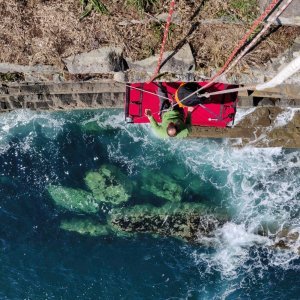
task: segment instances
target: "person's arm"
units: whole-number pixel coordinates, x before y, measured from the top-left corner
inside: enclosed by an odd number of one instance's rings
[[[163,133],[161,125],[157,123],[157,122],[152,115],[151,111],[150,109],[146,109],[145,111],[145,115],[147,116],[149,120],[154,133],[159,136],[162,137],[163,137],[164,134]]]
[[[151,116],[147,118],[149,119],[151,126],[155,129],[159,129],[161,127],[154,118],[155,117]]]
[[[146,109],[145,112],[145,114],[148,118],[152,127],[155,128],[159,128],[160,126],[156,121],[152,115],[152,113],[150,109]]]
[[[190,126],[191,128],[191,116],[194,109],[194,107],[188,107],[188,113],[186,118],[185,123],[189,129]]]

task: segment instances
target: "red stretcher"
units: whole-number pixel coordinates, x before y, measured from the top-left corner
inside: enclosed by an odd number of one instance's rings
[[[159,122],[162,122],[159,114],[161,103],[157,94],[159,86],[159,84],[155,82],[149,83],[132,83],[127,86],[125,104],[125,118],[127,122],[136,124],[143,123],[149,123],[148,118],[144,115],[145,109],[151,109],[154,118]],[[196,126],[219,127],[227,127],[233,124],[235,116],[238,99],[237,92],[228,94],[211,96],[210,101],[204,101],[201,105],[196,105],[194,110],[192,113],[192,125]],[[171,102],[175,104],[175,94],[182,82],[163,82],[161,83],[167,92],[168,97]],[[236,88],[239,86],[220,83],[215,83],[204,91],[208,93]],[[205,85],[208,82],[198,82],[199,88]],[[185,114],[187,114],[187,107],[184,106]]]

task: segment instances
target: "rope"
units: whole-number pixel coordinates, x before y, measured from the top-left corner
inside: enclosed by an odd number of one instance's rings
[[[279,72],[274,78],[267,82],[256,86],[256,90],[264,90],[266,89],[275,87],[281,84],[286,80],[292,76],[300,70],[300,56],[296,58],[287,65],[286,65],[284,69]]]
[[[251,27],[248,31],[240,41],[237,46],[227,60],[225,64],[221,69],[211,80],[213,80],[222,74],[227,68],[235,56],[244,45],[257,28],[273,10],[281,0],[273,0],[260,17],[256,19]]]
[[[240,91],[251,90],[255,90],[256,86],[255,85],[253,86],[254,85],[250,86],[242,87],[231,89],[223,90],[215,92],[207,93],[200,95],[203,97],[209,98],[210,96],[221,95],[225,94],[238,92]]]
[[[165,28],[164,33],[163,39],[161,47],[160,54],[158,61],[157,66],[154,73],[148,83],[151,83],[157,76],[159,72],[161,65],[163,57],[164,51],[168,36],[169,29],[171,22],[172,17],[174,10],[175,4],[175,0],[171,0],[170,6],[169,13],[166,24]]]
[[[240,50],[244,45],[248,39],[253,33],[256,29],[264,20],[273,10],[281,0],[273,0],[260,17],[256,19],[251,27],[240,41],[237,46],[231,54],[227,60],[225,64],[216,75],[211,78],[209,82],[198,90],[189,95],[180,101],[181,102],[182,102],[201,91],[210,86],[217,81],[217,80],[227,68],[234,57]]]
[[[126,87],[128,87],[132,89],[147,93],[155,96],[158,96],[157,93],[155,93],[148,91],[144,89],[139,88],[131,86],[131,85],[126,84]],[[159,97],[166,100],[169,100],[169,98],[162,96]]]
[[[276,20],[287,8],[293,1],[294,0],[287,0],[285,4],[280,8],[279,9],[277,13],[272,17],[270,17],[262,30],[252,41],[240,54],[230,66],[223,74],[223,75],[227,73],[233,68],[237,65],[237,64],[245,55],[258,41],[265,33],[271,26]]]
[[[272,18],[268,22],[263,29],[255,38],[244,50],[237,58],[230,67],[231,68],[227,69],[230,64],[236,55],[244,45],[257,28],[266,18],[282,0],[273,0],[260,17],[256,19],[251,27],[240,41],[237,46],[231,54],[222,68],[218,72],[216,75],[214,75],[208,83],[196,91],[184,98],[179,102],[182,102],[199,92],[210,86],[226,71],[226,73],[234,67],[238,62],[253,46],[265,32],[269,29],[271,25],[285,10],[289,6],[293,0],[287,0],[286,2]],[[173,12],[174,12],[175,0],[171,0],[170,9],[165,29],[165,31],[157,67],[154,74],[149,82],[153,81],[159,72],[163,56],[165,46]],[[218,95],[230,93],[247,90],[255,90],[256,86],[247,86],[249,87],[244,87],[203,94],[202,96],[207,97],[207,98],[214,95]],[[148,91],[133,87],[129,85],[129,87],[138,90],[157,96],[156,94]],[[168,98],[162,96],[162,98],[169,100]],[[177,103],[172,105],[173,106],[177,105]]]

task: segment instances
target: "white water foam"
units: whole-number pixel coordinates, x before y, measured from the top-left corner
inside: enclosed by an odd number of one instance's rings
[[[106,134],[104,130],[113,129],[119,129],[112,141],[108,141],[107,148],[110,160],[125,166],[130,174],[135,173],[141,164],[148,168],[158,167],[157,161],[153,159],[153,151],[156,157],[162,157],[163,155],[160,150],[163,142],[154,138],[148,125],[144,124],[139,125],[127,124],[124,119],[124,113],[120,112],[113,114],[107,111],[101,111],[92,118],[83,122],[82,125],[86,125],[91,122],[96,122],[100,129],[100,133],[103,128],[103,133]],[[134,157],[132,157],[131,153],[127,151],[128,145],[132,144],[137,144],[138,147]]]
[[[275,121],[274,122],[274,127],[282,127],[288,124],[294,117],[296,112],[300,110],[299,108],[286,108],[284,111],[277,116]]]
[[[235,121],[234,122],[236,126],[239,123],[246,117],[250,114],[254,112],[256,109],[256,107],[252,108],[247,108],[249,109],[243,108],[239,108],[236,113],[235,117]]]
[[[55,118],[52,114],[47,112],[39,113],[28,110],[17,110],[12,112],[1,115],[0,122],[0,153],[3,153],[9,149],[9,142],[16,132],[20,132],[24,130],[28,131],[29,130],[25,128],[32,123],[32,127],[22,145],[23,150],[27,150],[30,149],[32,140],[36,136],[35,127],[39,125],[44,135],[48,138],[55,138],[62,128],[66,121],[61,118]]]
[[[206,157],[207,163],[212,165],[214,169],[223,168],[227,171],[227,188],[231,190],[230,204],[235,211],[232,222],[226,225],[216,234],[218,238],[217,252],[210,263],[225,276],[232,276],[244,263],[250,256],[250,246],[263,245],[268,251],[269,264],[287,268],[291,267],[293,261],[299,258],[298,249],[298,242],[294,243],[291,248],[283,251],[268,248],[276,242],[268,238],[262,238],[257,235],[257,231],[262,227],[269,229],[274,237],[283,225],[290,227],[299,226],[300,192],[300,151],[285,153],[280,149],[258,149],[247,148],[238,150],[219,151],[220,155],[219,159]],[[253,267],[262,267],[258,259]],[[198,162],[199,169],[202,167]]]

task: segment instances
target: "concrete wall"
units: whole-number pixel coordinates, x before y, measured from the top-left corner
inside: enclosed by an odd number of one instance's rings
[[[55,110],[64,109],[97,108],[109,108],[124,107],[125,85],[114,82],[75,82],[73,83],[50,83],[28,84],[4,84],[0,85],[0,112],[4,112],[16,109],[25,108],[36,110]]]

